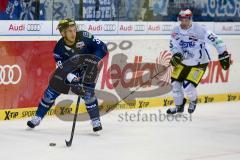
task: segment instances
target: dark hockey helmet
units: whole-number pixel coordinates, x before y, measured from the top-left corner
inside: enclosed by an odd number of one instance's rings
[[[62,31],[70,26],[75,25],[76,27],[76,24],[74,20],[70,19],[62,19],[64,20],[60,20],[58,25],[57,28],[57,30],[58,28],[61,33]]]

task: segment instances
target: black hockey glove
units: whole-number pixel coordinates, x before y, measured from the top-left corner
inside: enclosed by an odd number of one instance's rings
[[[228,70],[231,64],[231,55],[226,51],[225,51],[221,54],[220,54],[218,58],[219,58],[220,63],[222,67],[223,68],[221,69]]]
[[[81,77],[76,77],[71,81],[70,86],[71,84],[71,91],[76,94],[78,95],[82,95],[81,96],[85,94],[85,92],[82,82],[83,81],[79,78]]]
[[[80,84],[80,77],[75,77],[71,82],[71,84],[76,85]]]
[[[175,67],[181,63],[183,59],[183,57],[181,53],[177,53],[173,55],[170,61],[170,64]]]
[[[71,86],[71,91],[76,94],[82,96],[84,96],[86,91],[85,90],[84,86],[82,85],[84,84],[79,84],[81,83]]]

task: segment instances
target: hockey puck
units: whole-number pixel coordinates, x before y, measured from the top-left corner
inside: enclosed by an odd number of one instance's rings
[[[56,146],[56,143],[49,143],[49,146]]]

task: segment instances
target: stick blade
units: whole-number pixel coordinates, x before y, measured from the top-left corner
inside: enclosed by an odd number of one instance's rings
[[[67,147],[71,147],[72,143],[73,142],[69,141],[65,140],[66,144]]]

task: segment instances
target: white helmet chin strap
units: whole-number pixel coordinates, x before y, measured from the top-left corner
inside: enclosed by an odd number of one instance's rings
[[[190,18],[190,22],[188,26],[185,26],[184,24],[184,28],[181,27],[183,27],[180,20],[179,21],[181,28],[187,30],[185,29],[189,29],[192,25],[192,20]]]

